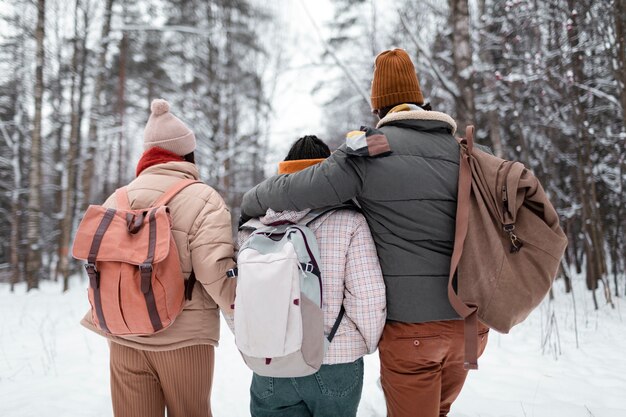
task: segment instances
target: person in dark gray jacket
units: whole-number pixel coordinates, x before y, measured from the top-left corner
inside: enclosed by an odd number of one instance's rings
[[[255,217],[264,214],[269,207],[275,210],[301,210],[335,205],[353,199],[360,205],[373,235],[386,285],[387,299],[387,321],[379,347],[381,363],[381,382],[385,395],[389,417],[406,416],[446,416],[465,382],[463,322],[447,300],[447,284],[454,239],[459,158],[459,147],[455,138],[456,122],[446,114],[430,110],[430,105],[425,105],[413,64],[404,49],[393,49],[377,55],[371,97],[372,111],[381,118],[375,129],[369,128],[348,133],[345,143],[324,162],[294,174],[275,176],[263,182],[245,194],[242,205],[242,216]],[[482,327],[479,336],[480,354],[484,349],[487,339],[487,327]]]

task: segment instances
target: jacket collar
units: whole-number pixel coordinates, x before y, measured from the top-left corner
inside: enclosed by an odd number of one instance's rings
[[[199,172],[195,164],[185,161],[173,161],[150,166],[142,171],[139,176],[148,175],[163,175],[172,176],[184,179],[199,179]]]
[[[453,118],[446,114],[441,112],[431,111],[424,111],[426,110],[410,110],[394,112],[389,113],[377,123],[376,129],[393,122],[398,121],[414,120],[435,121],[442,122],[450,126],[452,135],[456,134],[457,125]]]

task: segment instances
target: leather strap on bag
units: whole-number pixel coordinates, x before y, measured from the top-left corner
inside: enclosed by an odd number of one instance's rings
[[[139,214],[133,213],[131,208],[130,201],[128,195],[128,187],[126,186],[120,188],[115,191],[116,206],[118,210],[122,210],[127,211],[126,218],[127,228],[130,234],[137,234],[142,227],[147,211]]]
[[[170,200],[185,188],[195,183],[201,183],[201,181],[193,179],[185,179],[177,182],[163,193],[155,202],[149,216],[149,241],[148,252],[146,260],[139,266],[141,279],[141,289],[144,295],[151,323],[155,332],[162,329],[163,325],[158,312],[152,286],[153,265],[157,236],[157,228],[155,215],[158,207],[168,204]],[[191,297],[190,290],[186,288],[185,295],[189,292],[189,298]],[[189,278],[195,282],[195,273]],[[121,194],[127,194],[125,187]],[[190,281],[187,285],[193,285]]]
[[[96,267],[97,256],[105,233],[114,218],[116,211],[115,209],[107,209],[100,222],[93,239],[85,268],[89,277],[90,283],[94,296],[94,305],[100,328],[109,334],[110,332],[107,326],[102,307],[100,288],[100,274]]]
[[[156,245],[157,235],[157,228],[155,216],[157,209],[155,208],[150,211],[149,218],[149,241],[148,254],[146,259],[139,267],[141,279],[141,289],[144,295],[151,323],[155,332],[160,331],[163,327],[156,305],[153,289],[151,284],[153,272],[153,263]]]
[[[455,237],[448,284],[448,298],[453,308],[465,321],[465,356],[464,369],[478,369],[477,361],[478,355],[478,329],[477,306],[466,304],[458,295],[454,288],[454,280],[461,257],[464,242],[468,232],[471,185],[471,175],[470,160],[473,149],[473,142],[474,126],[470,125],[466,129],[466,138],[459,141],[460,145],[466,144],[466,149],[461,148],[457,203]]]

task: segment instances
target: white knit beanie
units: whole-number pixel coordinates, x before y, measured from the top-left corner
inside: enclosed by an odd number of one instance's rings
[[[194,133],[178,118],[169,112],[170,106],[168,102],[162,99],[154,99],[151,104],[151,114],[144,130],[144,151],[154,147],[158,147],[172,152],[182,156],[186,155],[194,151],[196,147],[196,142]]]

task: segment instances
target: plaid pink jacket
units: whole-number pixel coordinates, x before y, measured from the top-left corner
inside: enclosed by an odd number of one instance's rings
[[[323,364],[350,363],[376,350],[386,319],[386,308],[385,287],[374,243],[365,219],[360,213],[350,210],[339,210],[324,215],[314,221],[309,227],[315,234],[320,252],[324,304],[323,309],[326,335],[330,332],[343,304],[346,312],[335,336],[323,360]],[[309,210],[297,212],[289,211],[277,213],[270,209],[260,220],[266,224],[282,220],[297,222],[307,214]],[[251,232],[242,230],[237,238],[240,247]]]

